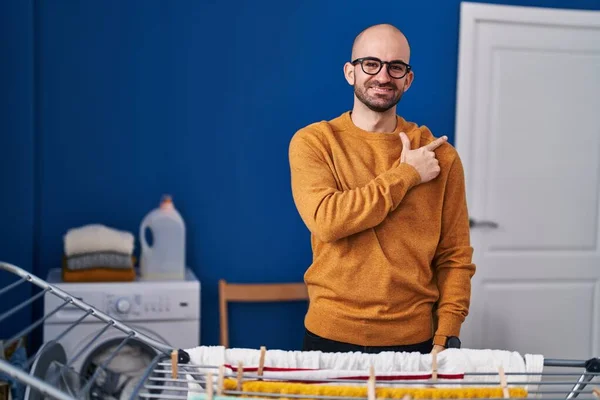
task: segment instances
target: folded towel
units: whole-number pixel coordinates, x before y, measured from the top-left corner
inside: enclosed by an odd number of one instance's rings
[[[337,382],[331,385],[327,384],[314,384],[260,381],[254,380],[246,381],[242,380],[242,392],[264,393],[265,397],[275,394],[280,394],[284,399],[291,395],[299,395],[346,398],[351,397],[366,398],[368,394],[367,382],[352,386]],[[416,399],[459,399],[480,398],[485,399],[496,398],[503,399],[503,389],[500,385],[457,387],[452,388],[446,387],[417,387],[408,385],[389,387],[382,386],[380,382],[376,382],[375,394],[378,399],[404,399],[406,395]],[[522,387],[509,387],[508,390],[510,398],[527,398],[528,392]],[[223,386],[226,391],[237,390],[237,379],[224,379]]]
[[[437,387],[429,381],[432,376],[432,354],[423,354],[416,352],[384,352],[377,354],[369,354],[356,352],[342,353],[325,353],[318,351],[300,351],[266,350],[263,368],[263,378],[293,382],[321,382],[328,379],[357,379],[365,381],[369,378],[369,368],[373,366],[377,381],[384,385],[396,382],[410,381],[413,385],[420,380],[423,385]],[[524,357],[517,352],[500,350],[448,349],[437,354],[437,374],[439,387],[461,387],[463,383],[479,382],[488,384],[499,381],[499,366],[507,373],[520,373],[525,375],[506,375],[508,385],[528,381],[525,390],[533,390],[540,379],[540,374],[543,370],[543,356],[528,354]],[[260,358],[260,351],[256,349],[227,349],[222,346],[201,346],[184,350],[189,354],[192,365],[200,366],[199,371],[215,373],[215,369],[206,367],[224,365],[230,373],[236,371],[238,363],[242,361],[244,373],[256,374]]]
[[[99,224],[90,224],[81,227],[69,229],[64,236],[64,252],[67,257],[78,254],[102,252],[114,252],[124,254],[132,255],[134,248],[134,236],[129,232],[115,229]]]
[[[72,255],[64,258],[63,265],[70,270],[81,270],[101,267],[108,268],[122,269],[125,268],[132,268],[134,264],[134,259],[131,255],[112,252],[98,252],[94,253],[87,253]]]
[[[64,282],[121,282],[134,281],[136,277],[135,269],[131,268],[127,269],[103,268],[98,268],[73,271],[66,268],[62,268],[62,278]]]
[[[257,381],[243,381],[241,391],[250,393],[246,395],[230,396],[214,396],[216,389],[213,384],[213,400],[238,400],[242,397],[279,398],[288,399],[292,396],[304,395],[308,398],[316,396],[334,398],[365,398],[369,395],[366,383],[358,387],[343,386],[339,384],[335,386]],[[408,396],[415,399],[467,399],[471,398],[492,399],[500,399],[504,397],[503,388],[499,386],[484,387],[448,388],[436,388],[430,387],[426,388],[404,387],[380,387],[376,382],[375,394],[377,399],[404,399]],[[207,393],[201,393],[205,390],[199,387],[189,391],[188,400],[208,400]],[[528,392],[521,387],[510,387],[508,390],[510,399],[528,397]],[[224,379],[224,391],[232,391],[237,390],[237,379]],[[256,396],[262,392],[263,396]],[[273,396],[276,394],[281,396]]]

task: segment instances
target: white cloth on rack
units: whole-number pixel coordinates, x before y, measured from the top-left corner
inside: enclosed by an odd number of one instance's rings
[[[134,237],[132,233],[111,228],[101,224],[91,224],[80,227],[69,229],[64,236],[64,252],[67,257],[78,254],[94,253],[101,252],[111,252],[129,255],[132,255],[134,250]]]
[[[430,380],[432,371],[432,355],[415,352],[383,352],[378,354],[352,353],[325,353],[318,351],[297,351],[267,350],[265,354],[263,374],[263,379],[280,379],[309,382],[335,378],[366,380],[369,376],[369,368],[373,365],[376,378],[385,377],[385,382],[392,382]],[[524,386],[526,390],[534,390],[543,370],[543,356],[530,354],[523,356],[517,352],[500,350],[448,349],[437,355],[437,367],[438,379],[441,387],[458,387],[467,382],[499,383],[499,368],[503,367],[506,374],[518,373],[520,375],[506,375],[507,382],[530,383]],[[215,367],[225,365],[232,373],[241,361],[245,373],[254,374],[259,365],[260,350],[235,348],[227,349],[221,346],[201,346],[185,350],[190,356],[190,364],[197,366],[205,372],[210,371],[216,373]]]

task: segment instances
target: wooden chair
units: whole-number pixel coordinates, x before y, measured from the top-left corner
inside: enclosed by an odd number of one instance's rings
[[[229,345],[228,318],[228,302],[279,302],[308,300],[308,296],[307,289],[304,283],[285,283],[251,284],[229,283],[222,279],[219,282],[219,300],[220,322],[220,344],[228,349]]]

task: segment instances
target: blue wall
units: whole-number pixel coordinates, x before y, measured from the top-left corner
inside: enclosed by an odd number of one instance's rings
[[[45,278],[48,269],[60,265],[63,233],[71,227],[97,222],[136,233],[144,214],[156,206],[162,193],[171,193],[188,226],[188,261],[202,282],[202,344],[218,343],[217,279],[254,282],[300,281],[311,258],[309,235],[297,214],[290,193],[287,148],[291,136],[299,128],[314,121],[335,117],[351,107],[352,93],[342,76],[342,65],[348,58],[354,34],[370,24],[389,21],[404,30],[411,43],[416,80],[398,109],[406,118],[429,126],[436,135],[448,135],[453,142],[460,0],[393,1],[375,5],[363,0],[339,1],[271,1],[249,2],[116,0],[99,2],[39,1],[1,2],[0,7],[1,61],[0,80],[0,172],[3,194],[0,198],[0,257]],[[282,306],[233,306],[231,340],[233,346],[292,349],[300,347],[305,303]],[[498,3],[600,10],[600,0],[494,1]],[[16,321],[22,326],[40,310],[27,310]],[[0,324],[0,337],[19,325]]]
[[[36,188],[34,173],[35,159],[34,123],[34,100],[33,7],[30,1],[16,2],[0,2],[0,172],[1,193],[0,198],[0,260],[16,264],[29,271],[33,270],[34,260],[33,251],[36,247],[34,241],[36,229],[34,216]],[[23,323],[31,318],[31,307],[26,307],[16,314],[0,322],[0,339],[9,337],[23,327]],[[0,295],[0,315],[10,307],[22,303],[31,293],[31,285],[24,284],[7,295]],[[0,273],[0,291],[8,282],[6,273]]]

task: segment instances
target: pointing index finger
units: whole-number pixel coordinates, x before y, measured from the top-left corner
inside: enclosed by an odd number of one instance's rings
[[[447,136],[443,136],[443,137],[437,139],[430,143],[425,146],[426,149],[432,151],[436,149],[440,146],[447,141]]]

